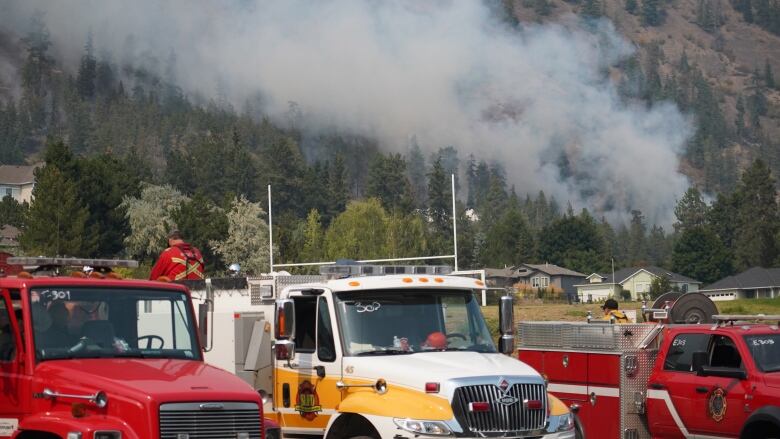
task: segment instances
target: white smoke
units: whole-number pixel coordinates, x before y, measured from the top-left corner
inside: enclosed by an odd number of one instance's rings
[[[675,200],[688,188],[687,178],[678,172],[679,157],[691,130],[688,122],[674,106],[628,107],[622,104],[607,74],[610,66],[632,54],[632,47],[606,22],[584,28],[573,16],[558,25],[524,25],[522,30],[511,30],[499,25],[482,1],[442,1],[437,2],[356,0],[323,1],[242,1],[138,0],[131,2],[92,0],[0,0],[0,26],[22,32],[34,10],[42,10],[57,50],[75,69],[88,31],[92,30],[97,51],[110,50],[115,60],[142,62],[155,60],[160,73],[171,52],[175,51],[177,81],[188,92],[215,96],[218,91],[240,109],[249,96],[261,94],[265,112],[285,124],[291,101],[302,111],[301,120],[309,130],[337,130],[377,138],[387,150],[404,151],[411,134],[429,151],[453,144],[463,160],[470,152],[482,159],[499,161],[505,166],[509,183],[520,193],[541,191],[618,221],[631,209],[641,209],[651,223],[671,224]]]

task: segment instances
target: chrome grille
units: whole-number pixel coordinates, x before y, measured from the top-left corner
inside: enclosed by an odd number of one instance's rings
[[[546,422],[547,400],[544,384],[515,384],[503,391],[497,385],[476,385],[459,387],[455,392],[453,400],[453,408],[457,419],[464,429],[474,433],[485,435],[497,434],[503,436],[507,433],[524,432],[545,429]],[[468,405],[473,402],[488,402],[490,407],[488,411],[482,412],[471,412]],[[526,409],[523,401],[537,400],[542,402],[542,409]],[[498,401],[505,397],[516,398],[517,401],[511,404],[504,404]]]
[[[214,439],[235,438],[238,433],[247,433],[249,438],[261,438],[261,431],[260,412],[257,404],[253,403],[227,402],[198,402],[194,403],[173,403],[160,405],[160,439],[177,439],[184,436],[190,439]]]

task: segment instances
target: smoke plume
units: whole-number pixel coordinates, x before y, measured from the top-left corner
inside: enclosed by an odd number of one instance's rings
[[[44,12],[57,56],[75,70],[88,32],[92,32],[97,53],[109,52],[115,61],[149,65],[162,75],[166,70],[188,94],[224,100],[240,110],[248,99],[257,96],[264,112],[280,123],[289,123],[291,101],[300,112],[298,120],[308,132],[335,130],[376,138],[386,150],[405,152],[411,135],[429,152],[448,145],[456,146],[462,161],[470,152],[479,158],[504,164],[508,181],[520,193],[543,191],[563,203],[570,201],[575,208],[586,207],[613,220],[622,220],[630,209],[641,209],[650,222],[671,223],[673,205],[689,183],[678,170],[679,157],[690,132],[689,122],[673,105],[629,106],[622,103],[609,76],[611,66],[632,54],[633,49],[606,21],[584,25],[572,16],[556,25],[524,25],[518,30],[501,25],[481,1],[377,1],[373,0],[305,1],[238,0],[234,1],[140,0],[129,2],[94,0],[0,0],[0,29],[22,35],[35,9]]]

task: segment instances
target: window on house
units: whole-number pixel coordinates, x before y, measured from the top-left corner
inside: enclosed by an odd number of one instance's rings
[[[549,278],[547,277],[542,277],[541,280],[541,285],[542,287],[546,287],[549,286]]]
[[[5,196],[12,196],[12,188],[5,188]]]
[[[532,287],[536,288],[540,287],[540,278],[538,277],[534,277],[531,279],[531,283]]]

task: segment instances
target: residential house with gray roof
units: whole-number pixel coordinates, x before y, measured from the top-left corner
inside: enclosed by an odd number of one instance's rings
[[[774,298],[780,296],[780,268],[773,268],[753,267],[741,273],[723,278],[699,290],[714,301],[721,301],[752,298]]]
[[[553,264],[545,263],[547,264],[525,264],[499,269],[485,268],[486,280],[489,286],[502,287],[511,287],[518,284],[522,285],[526,285],[532,288],[552,288],[562,292],[566,295],[573,297],[577,296],[575,285],[584,281],[586,276],[584,274]]]

